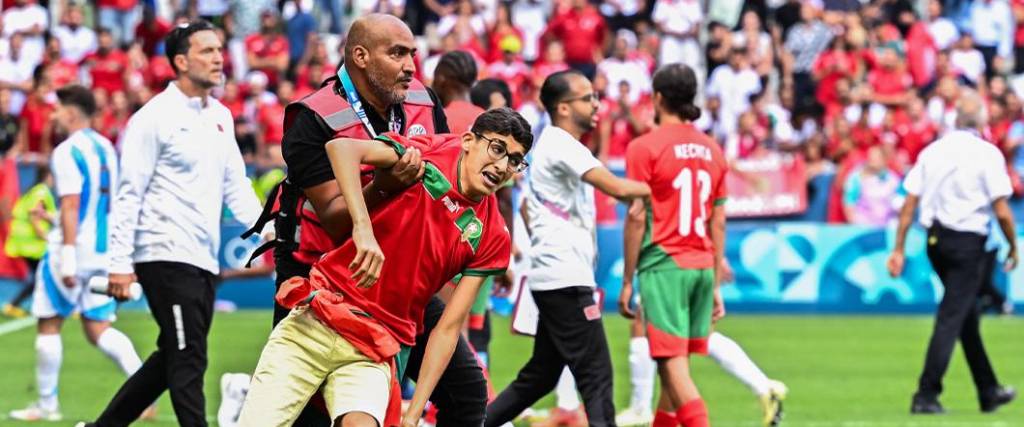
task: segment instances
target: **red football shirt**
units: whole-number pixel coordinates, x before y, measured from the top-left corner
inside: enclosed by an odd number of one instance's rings
[[[249,36],[244,40],[246,51],[254,53],[261,58],[268,58],[283,54],[287,54],[289,50],[289,45],[287,40],[284,36],[280,34],[269,36],[257,33]],[[276,86],[279,77],[277,70],[264,68],[259,70],[264,72],[268,78],[268,86]]]
[[[257,121],[263,132],[264,143],[271,145],[280,145],[283,139],[284,131],[284,123],[285,107],[277,102],[262,105],[258,108],[257,115]]]
[[[136,38],[142,41],[142,48],[147,57],[153,57],[157,55],[157,50],[163,40],[170,32],[172,28],[170,24],[160,18],[156,18],[153,22],[152,28],[141,22],[136,26],[135,33]]]
[[[406,146],[421,149],[423,159],[428,165],[423,180],[369,212],[378,243],[386,259],[377,283],[366,289],[356,287],[348,267],[356,252],[351,239],[323,256],[313,267],[323,273],[336,291],[344,295],[347,302],[363,310],[391,331],[401,344],[415,345],[415,337],[421,326],[424,308],[431,297],[456,275],[489,276],[504,273],[511,256],[511,238],[498,209],[497,199],[492,195],[478,202],[471,201],[458,192],[458,169],[462,151],[460,135],[450,134],[420,136],[409,138],[390,133],[377,138],[393,145],[398,153],[404,153]]]
[[[572,63],[583,63],[590,64],[594,63],[594,52],[603,47],[606,30],[606,24],[603,18],[593,6],[587,6],[580,10],[573,8],[562,14],[557,15],[552,21],[546,31],[548,35],[564,43],[566,61]]]
[[[51,62],[50,71],[51,80],[54,86],[60,88],[77,81],[79,68],[78,64],[70,61],[62,60]]]
[[[93,88],[102,89],[106,90],[109,94],[119,91],[123,91],[125,87],[124,73],[130,66],[127,55],[122,51],[118,49],[113,49],[105,55],[101,55],[97,52],[86,57],[86,61],[92,61],[90,73],[92,80],[92,84]]]
[[[460,100],[453,101],[444,109],[450,131],[455,134],[461,134],[470,130],[477,117],[485,111],[468,101]]]
[[[664,125],[634,141],[627,147],[626,168],[627,177],[647,183],[651,188],[652,197],[648,210],[648,224],[638,268],[642,270],[664,268],[666,260],[673,259],[675,267],[686,269],[714,268],[714,249],[707,226],[713,208],[724,203],[727,197],[725,179],[728,167],[721,149],[716,142],[690,124]]]
[[[44,143],[50,143],[47,141],[43,141],[44,131],[47,126],[50,125],[50,117],[55,109],[54,105],[38,100],[31,95],[26,102],[21,112],[20,117],[24,122],[28,137],[27,152],[40,153]]]

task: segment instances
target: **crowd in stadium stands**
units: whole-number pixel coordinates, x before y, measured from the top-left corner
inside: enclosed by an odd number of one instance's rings
[[[822,174],[834,174],[828,219],[878,225],[894,218],[901,177],[926,145],[954,124],[956,98],[966,87],[978,91],[987,101],[989,125],[983,137],[1003,150],[1018,195],[1024,194],[1024,155],[1017,154],[1024,137],[1024,0],[607,0],[595,3],[582,0],[254,0],[3,0],[0,46],[0,138],[7,153],[23,162],[43,164],[59,137],[50,123],[55,88],[77,81],[92,86],[102,109],[93,126],[116,143],[130,115],[174,77],[160,41],[176,23],[202,17],[216,23],[225,41],[225,72],[229,78],[219,95],[234,115],[238,145],[254,170],[263,171],[281,167],[284,106],[314,90],[335,71],[343,42],[340,35],[352,18],[372,11],[392,13],[406,20],[420,38],[418,77],[428,84],[441,52],[464,49],[477,59],[482,76],[505,82],[508,99],[497,90],[498,101],[518,109],[537,127],[546,120],[538,101],[538,86],[549,73],[575,67],[591,77],[601,97],[600,125],[586,141],[611,167],[621,167],[628,142],[654,127],[650,76],[661,63],[684,62],[698,71],[704,112],[698,125],[721,143],[730,159],[740,160],[781,153],[801,157],[808,180]],[[482,107],[494,105],[490,97]]]

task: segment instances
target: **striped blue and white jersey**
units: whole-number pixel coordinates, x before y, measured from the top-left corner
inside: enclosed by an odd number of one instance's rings
[[[111,227],[110,216],[112,199],[112,186],[117,182],[118,164],[116,153],[110,141],[92,129],[87,128],[74,133],[54,148],[51,158],[51,170],[53,174],[58,199],[65,196],[78,195],[80,199],[76,244],[77,252],[77,264],[79,271],[107,270],[109,263],[107,254]],[[49,250],[52,255],[58,253],[63,241],[63,235],[58,216],[49,236]]]

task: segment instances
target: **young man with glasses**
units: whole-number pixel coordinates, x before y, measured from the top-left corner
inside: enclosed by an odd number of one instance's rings
[[[589,80],[580,72],[571,70],[551,74],[542,85],[540,98],[553,123],[541,133],[533,154],[525,205],[527,227],[531,235],[532,268],[526,281],[539,310],[539,319],[533,354],[516,379],[488,407],[485,426],[499,426],[511,420],[554,388],[564,367],[568,366],[576,380],[584,401],[588,421],[591,426],[615,426],[615,412],[613,403],[612,366],[601,318],[601,308],[595,301],[594,267],[596,258],[595,210],[593,187],[620,200],[648,197],[651,193],[647,185],[618,177],[605,168],[579,140],[595,127],[598,99]]]
[[[511,238],[500,214],[494,192],[515,173],[528,167],[524,158],[533,141],[527,121],[507,107],[486,112],[475,121],[470,133],[404,137],[391,131],[372,141],[341,137],[326,144],[327,155],[352,219],[352,236],[313,265],[309,278],[296,277],[282,284],[276,298],[282,306],[295,308],[275,327],[262,354],[237,425],[252,426],[291,425],[308,400],[323,385],[323,395],[333,425],[358,426],[394,426],[398,421],[401,402],[397,384],[419,330],[424,329],[423,312],[432,296],[454,276],[463,275],[441,317],[428,338],[411,405],[401,417],[403,426],[417,426],[422,411],[456,348],[465,319],[485,277],[504,273],[511,256]],[[421,183],[411,186],[368,212],[360,179],[360,164],[390,168],[408,151],[422,158],[426,166]],[[403,231],[374,234],[374,229]]]

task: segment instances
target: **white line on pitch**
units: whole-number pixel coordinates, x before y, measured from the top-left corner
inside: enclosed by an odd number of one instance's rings
[[[27,317],[25,318],[17,319],[0,324],[0,336],[12,333],[28,327],[36,323],[36,319],[31,317]]]

